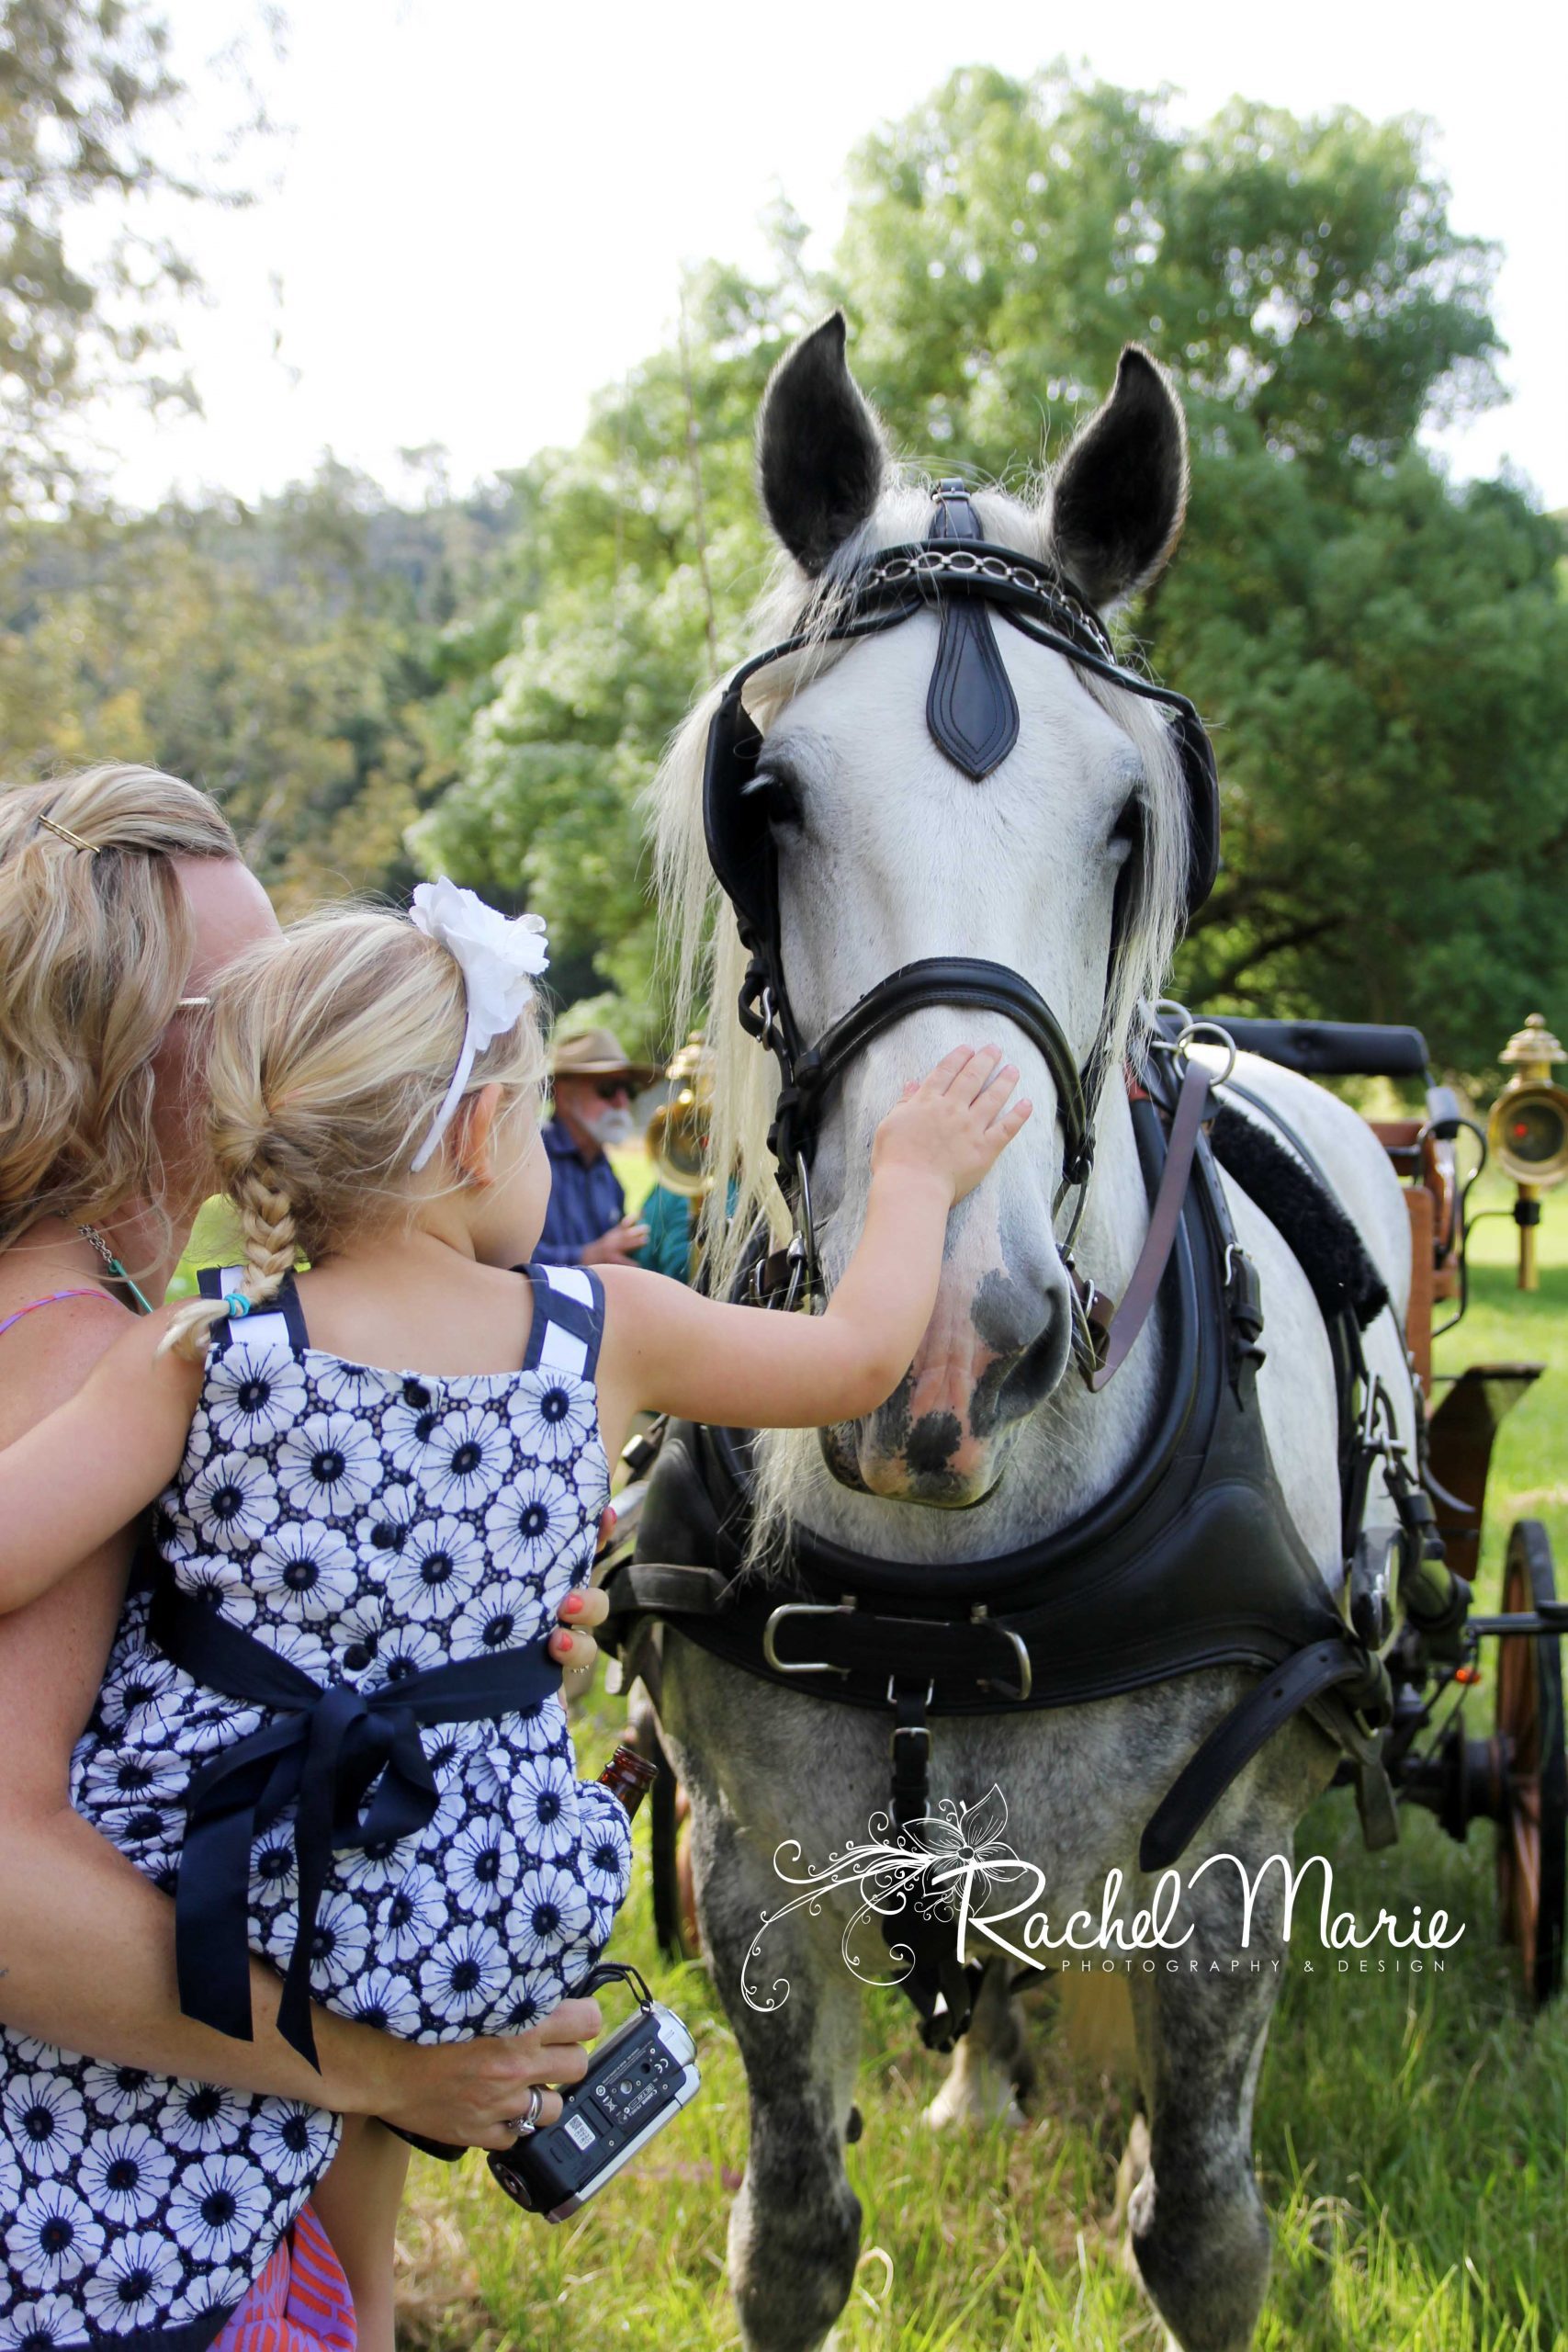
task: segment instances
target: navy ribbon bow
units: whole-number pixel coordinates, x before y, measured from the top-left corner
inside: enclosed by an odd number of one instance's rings
[[[289,1804],[298,1802],[293,1835],[298,1880],[296,1931],[277,2013],[278,2031],[319,2071],[310,2017],[310,1969],[320,1905],[334,1852],[402,1839],[428,1825],[440,1795],[420,1736],[423,1724],[489,1719],[533,1709],[559,1689],[562,1672],[544,1641],[418,1672],[366,1692],[346,1682],[326,1687],[166,1580],[155,1596],[148,1631],[160,1648],[195,1679],[226,1696],[275,1711],[273,1721],[210,1758],[193,1775],[186,1800],[186,1829],[175,1897],[176,1962],[181,2012],[235,2039],[252,2040],[248,1895],[253,1846]]]

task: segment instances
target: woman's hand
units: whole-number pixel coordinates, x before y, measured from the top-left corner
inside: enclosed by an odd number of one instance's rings
[[[549,1636],[547,1647],[552,1657],[572,1675],[582,1675],[585,1680],[573,1686],[574,1693],[584,1688],[600,1654],[590,1629],[603,1623],[608,1612],[608,1601],[603,1590],[592,1586],[575,1589],[566,1596],[558,1613],[562,1627]],[[612,1538],[616,1515],[613,1506],[607,1506],[601,1517],[595,1557],[603,1554]]]
[[[1019,1075],[1017,1066],[1002,1062],[1000,1047],[988,1046],[976,1051],[960,1046],[942,1059],[923,1081],[911,1081],[875,1131],[872,1152],[873,1172],[896,1170],[903,1180],[925,1175],[951,1185],[950,1201],[954,1204],[974,1188],[1030,1117],[1032,1106],[1027,1099],[1009,1102]]]
[[[549,1655],[570,1673],[591,1672],[600,1654],[590,1629],[603,1623],[608,1612],[608,1600],[602,1589],[588,1586],[567,1594],[558,1613],[563,1623],[548,1639]]]
[[[385,2041],[389,2085],[374,2109],[386,2121],[419,2137],[449,2144],[499,2150],[510,2148],[517,2137],[515,2123],[527,2110],[533,2087],[580,2083],[587,2070],[587,2044],[603,2030],[603,2015],[596,1998],[568,1998],[538,2024],[517,2035],[432,2045]],[[558,2089],[547,2088],[536,2120],[541,2126],[558,2120],[562,2104]]]

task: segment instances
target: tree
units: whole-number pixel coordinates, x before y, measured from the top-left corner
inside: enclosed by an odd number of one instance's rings
[[[472,595],[508,510],[502,503],[431,509],[412,515],[389,507],[371,482],[329,462],[316,479],[257,507],[176,509],[121,523],[91,514],[13,534],[7,578],[0,579],[0,759],[12,780],[31,770],[106,758],[153,761],[214,792],[235,825],[248,858],[286,913],[346,890],[405,890],[417,877],[403,839],[433,795],[452,780],[443,676],[434,661],[435,611],[456,581]]]
[[[171,65],[168,26],[139,0],[0,0],[0,513],[25,502],[61,502],[78,480],[69,425],[90,401],[110,386],[133,385],[149,402],[194,404],[195,391],[175,366],[176,338],[167,306],[197,283],[190,264],[166,237],[135,227],[135,207],[160,194],[234,203],[243,198],[175,167],[156,147],[185,89]],[[92,233],[107,212],[119,223],[108,239]]]
[[[638,1033],[665,1015],[641,804],[669,736],[701,687],[740,651],[740,627],[771,560],[752,488],[754,418],[772,365],[821,300],[798,269],[799,226],[784,211],[773,221],[776,276],[765,286],[715,266],[686,288],[682,334],[599,400],[580,445],[536,458],[515,483],[520,528],[509,578],[479,615],[460,614],[445,634],[448,672],[471,695],[472,714],[453,784],[411,836],[420,862],[517,906],[527,901],[546,913],[552,932],[552,978],[570,994],[618,996],[617,1027]]]
[[[851,313],[854,365],[902,449],[935,469],[1025,480],[1043,424],[1051,454],[1108,387],[1125,340],[1147,342],[1179,379],[1193,435],[1193,494],[1185,549],[1126,623],[1129,645],[1196,699],[1214,726],[1225,790],[1226,869],[1178,971],[1183,989],[1218,1008],[1420,1020],[1447,1061],[1475,1069],[1529,1003],[1568,980],[1568,949],[1547,914],[1568,881],[1568,738],[1559,535],[1506,484],[1455,494],[1415,446],[1425,419],[1464,414],[1497,398],[1491,247],[1453,232],[1421,122],[1371,123],[1346,108],[1306,121],[1237,99],[1200,130],[1175,122],[1168,97],[1082,82],[1058,67],[1022,83],[985,69],[963,73],[855,155],[848,223],[831,270],[814,282],[801,269],[799,224],[782,215],[764,282],[712,270],[689,292],[685,335],[602,401],[581,445],[528,469],[507,611],[493,606],[457,780],[416,837],[420,856],[460,859],[467,878],[525,892],[623,988],[651,985],[651,922],[634,891],[607,886],[599,851],[630,862],[638,795],[673,716],[740,642],[738,622],[768,552],[754,518],[750,438],[761,382],[787,336],[837,299]],[[689,443],[694,415],[701,468],[701,527]]]

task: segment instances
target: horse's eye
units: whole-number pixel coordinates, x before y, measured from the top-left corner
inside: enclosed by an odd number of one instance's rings
[[[804,821],[802,803],[795,779],[784,771],[774,769],[763,769],[759,771],[749,791],[761,804],[765,820],[771,825],[800,829]]]
[[[1145,819],[1145,805],[1141,793],[1134,792],[1124,802],[1111,829],[1111,842],[1112,848],[1121,845],[1128,849],[1136,848],[1142,842]]]

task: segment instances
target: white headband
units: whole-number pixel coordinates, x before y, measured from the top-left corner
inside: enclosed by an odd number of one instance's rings
[[[415,927],[447,948],[463,971],[467,1001],[466,1032],[458,1062],[428,1136],[410,1166],[412,1173],[421,1171],[435,1152],[461,1099],[478,1054],[513,1025],[535,992],[532,981],[547,967],[547,942],[543,920],[533,913],[508,920],[471,892],[444,877],[413,889],[410,918]]]

